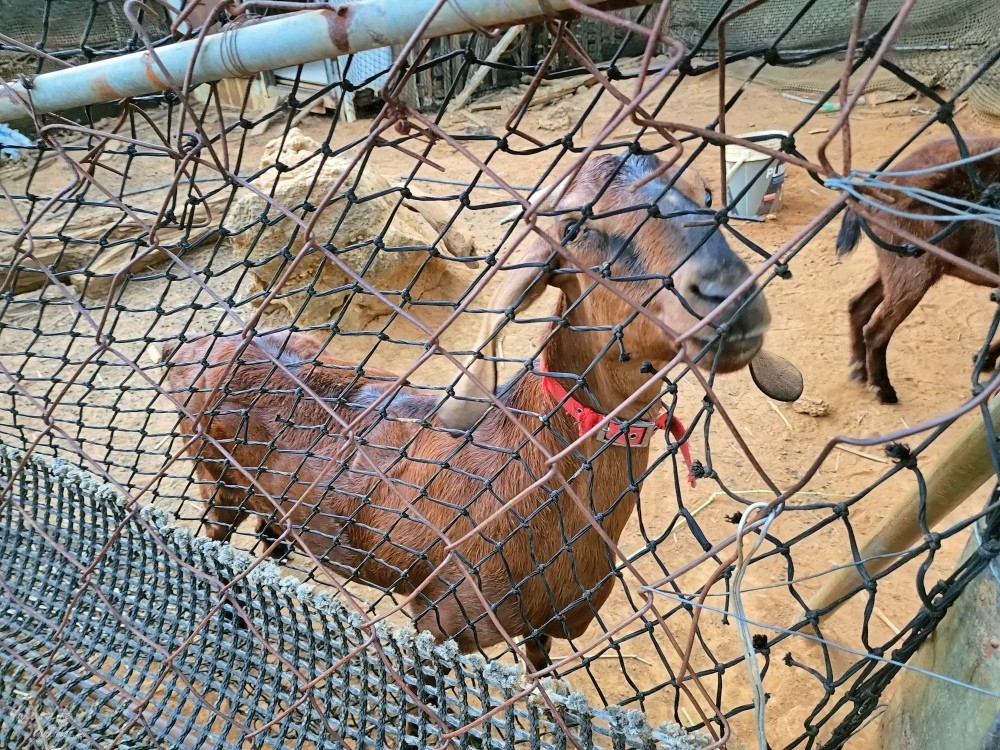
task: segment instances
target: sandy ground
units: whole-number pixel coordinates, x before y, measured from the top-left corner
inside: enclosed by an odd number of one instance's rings
[[[948,279],[935,287],[894,338],[888,365],[902,403],[886,407],[847,376],[846,300],[864,285],[875,261],[869,245],[840,263],[832,248],[837,226],[827,226],[791,263],[792,279],[772,282],[766,291],[774,320],[767,345],[802,368],[808,395],[828,402],[828,415],[816,418],[769,400],[755,389],[746,372],[718,378],[715,392],[762,468],[780,488],[792,484],[806,472],[826,442],[837,436],[873,436],[921,423],[959,405],[970,393],[971,357],[986,335],[993,311],[988,290]],[[166,280],[162,266],[125,286],[105,316],[101,300],[88,300],[94,324],[81,319],[57,296],[41,308],[30,300],[7,305],[0,328],[0,362],[37,401],[0,394],[0,409],[14,407],[1,432],[15,446],[34,439],[38,410],[45,407],[94,348],[97,324],[125,359],[141,359],[148,337],[234,326],[189,279]],[[842,563],[849,553],[848,530],[842,520],[817,529],[830,511],[815,504],[840,502],[876,482],[891,466],[876,447],[859,454],[835,450],[771,528],[772,537],[791,544],[793,571],[781,556],[750,567],[744,587],[761,589],[744,595],[748,614],[769,637],[801,619],[803,609],[783,583],[793,574],[798,580]],[[135,492],[161,467],[174,421],[161,399],[149,415],[154,390],[110,351],[85,366],[55,412],[58,427],[82,442],[94,463],[115,466],[114,477]],[[572,683],[595,700],[642,707],[653,722],[694,717],[709,697],[676,696],[674,688],[656,691],[681,660],[671,638],[682,648],[690,632],[690,615],[675,612],[667,623],[643,632],[634,623],[584,669],[564,669]],[[822,652],[802,638],[793,637],[774,647],[766,680],[769,738],[772,747],[784,747],[803,732],[803,723],[824,694],[816,677],[784,663],[785,654],[824,672]],[[863,601],[848,603],[823,633],[829,640],[860,651],[886,643],[917,611],[914,563],[880,583],[875,609],[863,634]],[[768,251],[779,248],[835,198],[801,169],[788,168],[782,211],[766,223],[738,223],[737,229]],[[852,116],[853,165],[871,168],[913,133],[926,116],[910,112],[911,101],[861,109]],[[625,530],[619,546],[627,553],[642,547],[676,519],[678,502],[671,462],[666,462],[645,485],[640,511]],[[793,128],[809,109],[770,90],[753,86],[727,118],[729,132]],[[725,485],[749,501],[768,498],[766,486],[721,420],[714,420],[710,435],[713,463]],[[744,508],[720,491],[717,482],[704,480],[693,490],[682,483],[684,506],[697,510],[696,522],[709,542],[716,543],[735,531],[728,517]],[[692,661],[700,670],[737,659],[741,652],[733,623],[710,611],[703,612]],[[717,80],[711,76],[689,80],[672,95],[665,117],[700,126],[714,119]],[[645,580],[655,580],[701,554],[703,548],[689,529],[678,528],[635,566]],[[374,320],[368,334],[338,338],[336,356],[356,360],[374,351],[371,363],[399,369],[422,353],[423,348],[376,341]],[[879,487],[850,510],[850,528],[862,539],[914,480],[902,474]],[[479,248],[493,248],[502,236],[497,221],[509,208],[476,208],[504,198],[501,191],[479,190],[464,217],[474,226]],[[204,248],[188,256],[191,266],[213,269],[212,288],[228,295],[244,281],[244,271],[225,249]],[[178,501],[195,493],[182,479],[191,469],[179,461],[151,497],[194,525],[203,507]],[[489,165],[512,184],[531,185],[550,164],[554,150],[526,156],[498,154]],[[126,187],[136,189],[169,181],[173,162],[150,154],[133,159]],[[436,144],[430,156],[444,171],[421,169],[421,175],[464,181],[476,173],[468,158],[445,144]],[[640,599],[635,577],[628,573],[600,614],[607,629],[631,615]],[[443,120],[449,133],[503,132],[503,114],[480,112],[476,122],[455,114]],[[741,663],[725,669],[722,709],[747,706],[749,694]],[[410,172],[414,160],[396,149],[375,148],[370,163],[392,180]],[[548,143],[562,138],[559,112],[531,112],[523,129]],[[928,575],[928,584],[950,571],[968,536],[963,533],[945,540]],[[816,115],[797,140],[798,150],[812,159],[835,115]],[[31,192],[51,196],[69,182],[68,172],[56,162],[32,178]],[[585,144],[604,124],[613,105],[604,96],[573,140]],[[681,381],[679,415],[686,419],[698,411],[703,393],[689,377]],[[472,345],[478,321],[459,320],[447,333],[444,342],[457,348]],[[751,712],[744,710],[733,719],[734,747],[754,747]],[[527,327],[506,335],[507,355],[528,354],[536,329]],[[338,125],[330,143],[336,148],[366,133],[368,121]],[[697,164],[719,196],[718,150],[710,147]],[[557,104],[575,124],[593,92],[573,96]],[[449,368],[435,359],[413,377],[417,382],[440,382]],[[243,163],[253,163],[263,144],[278,133],[278,127],[249,139]],[[326,137],[331,120],[314,115],[300,127],[318,141]],[[877,722],[849,742],[851,749],[876,748]],[[712,566],[702,565],[677,582],[689,592],[709,575]],[[419,341],[419,332],[404,323],[389,328],[393,337]],[[430,195],[456,196],[456,186],[421,183]],[[695,457],[705,460],[705,434],[699,429],[690,441]],[[446,311],[414,308],[428,325],[437,325]],[[470,141],[466,147],[480,158],[490,153],[491,141]],[[837,674],[857,659],[834,651],[832,667]],[[803,580],[795,589],[803,597],[819,588],[819,580]],[[0,201],[3,227],[18,226],[9,206]],[[575,647],[581,647],[602,635],[597,622]],[[959,116],[964,133],[982,132],[983,126]],[[717,584],[708,603],[722,608],[727,602]],[[947,444],[947,438],[927,450],[924,466]],[[119,186],[118,177],[98,173],[102,185]],[[976,497],[952,521],[978,510]],[[511,148],[528,149],[529,141],[513,135]],[[556,643],[554,657],[573,651],[567,644]],[[738,250],[753,265],[761,260],[742,247]],[[8,189],[26,187],[22,178],[8,180]],[[674,608],[665,600],[655,602],[660,613]],[[711,676],[703,682],[713,696],[717,685]],[[939,125],[929,135],[944,135]]]

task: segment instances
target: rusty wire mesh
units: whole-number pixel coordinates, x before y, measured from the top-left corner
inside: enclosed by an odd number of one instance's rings
[[[491,29],[470,30],[461,49],[440,54],[418,33],[397,53],[376,111],[352,123],[341,117],[345,91],[366,82],[308,84],[301,69],[282,97],[261,96],[259,81],[227,82],[122,104],[103,119],[44,116],[26,125],[38,142],[0,172],[4,242],[0,334],[4,620],[0,680],[5,747],[318,746],[452,745],[460,747],[682,747],[756,741],[759,717],[772,747],[838,747],[863,733],[891,693],[894,677],[999,547],[959,560],[970,527],[982,520],[985,540],[997,539],[996,492],[932,531],[857,588],[837,619],[822,622],[806,602],[824,574],[857,553],[879,507],[923,481],[924,456],[959,415],[984,407],[995,386],[978,361],[970,387],[912,425],[891,419],[843,434],[822,424],[808,441],[742,375],[718,372],[747,312],[815,256],[832,259],[832,223],[847,203],[878,227],[871,205],[886,205],[881,170],[929,132],[964,140],[970,126],[957,115],[963,92],[993,67],[992,56],[946,94],[908,79],[925,98],[889,151],[863,164],[852,158],[852,115],[865,86],[847,85],[849,74],[906,73],[884,61],[913,1],[869,37],[855,31],[836,48],[802,52],[760,39],[761,71],[839,55],[841,74],[781,127],[786,131],[759,170],[786,165],[786,217],[796,203],[787,186],[824,192],[824,206],[790,224],[780,241],[755,241],[762,224],[740,221],[726,186],[725,143],[763,148],[728,133],[763,92],[725,77],[724,67],[749,55],[724,46],[724,25],[759,2],[715,19],[700,42],[686,47],[670,36],[668,7],[652,5],[634,21],[578,5],[576,12],[645,54],[592,61],[575,41],[573,19],[548,19],[549,53],[535,65],[489,64],[524,84],[494,98],[498,107],[451,110],[459,79],[434,111],[417,111],[405,95],[413,77],[441,65],[475,69]],[[443,428],[436,410],[463,398],[453,387],[474,351],[497,362],[502,388],[470,395],[492,409],[469,430]],[[751,274],[713,295],[720,303],[707,315],[678,280],[723,240],[748,262]],[[585,214],[530,208],[526,197],[612,154]],[[645,447],[623,447],[594,439],[612,418],[653,420],[665,408],[675,428]],[[543,366],[601,418],[582,429],[541,385]],[[822,348],[787,331],[796,306],[772,308],[778,351],[800,362]],[[510,275],[528,271],[550,285],[540,296],[526,290],[493,316],[491,298]],[[838,492],[819,478],[832,471],[838,445],[851,447],[866,470]],[[594,261],[592,231],[636,215],[634,233],[611,237],[607,262]],[[668,226],[684,252],[649,251],[646,226]],[[996,223],[985,193],[948,216]],[[597,203],[645,177],[630,205]],[[750,414],[771,408],[776,417],[765,431],[744,429]],[[225,5],[227,23],[277,3]],[[456,639],[443,647],[406,629],[415,620],[419,630]],[[479,335],[484,318],[502,345],[493,350]],[[975,330],[985,348],[1000,319]],[[883,625],[890,596],[903,619]],[[201,540],[211,533],[249,553]],[[709,189],[692,188],[695,166]]]

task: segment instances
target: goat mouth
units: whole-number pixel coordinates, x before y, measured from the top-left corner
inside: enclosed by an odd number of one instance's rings
[[[762,332],[743,336],[728,336],[723,340],[718,338],[708,339],[691,339],[688,343],[688,353],[692,356],[702,355],[698,361],[698,366],[706,370],[714,369],[718,372],[724,373],[736,371],[746,366],[762,349],[764,338]]]

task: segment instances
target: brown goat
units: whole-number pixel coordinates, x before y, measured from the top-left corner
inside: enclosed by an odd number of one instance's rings
[[[592,205],[596,217],[581,223],[580,210],[556,218],[554,234],[585,266],[606,274],[613,286],[650,314],[636,316],[604,283],[595,287],[542,236],[532,237],[494,296],[481,339],[491,341],[507,312],[536,299],[548,284],[562,291],[564,324],[556,327],[544,350],[546,375],[524,372],[500,389],[498,398],[537,439],[540,449],[465,376],[441,407],[434,393],[406,386],[357,425],[353,442],[341,435],[327,408],[349,422],[395,384],[395,375],[326,357],[320,344],[304,334],[259,336],[236,358],[240,336],[212,336],[168,347],[170,386],[187,394],[184,433],[212,437],[282,505],[279,512],[206,440],[193,443],[199,477],[210,480],[207,535],[224,540],[250,511],[265,516],[265,534],[274,541],[288,523],[303,546],[341,576],[411,597],[407,605],[418,627],[441,639],[453,637],[464,652],[489,647],[504,638],[488,611],[511,637],[524,637],[527,656],[536,670],[547,664],[550,637],[575,638],[585,631],[613,588],[614,556],[593,525],[593,516],[611,540],[617,541],[636,504],[649,453],[648,442],[606,444],[595,434],[556,467],[588,509],[583,511],[555,482],[533,490],[507,511],[498,510],[548,472],[545,459],[581,435],[578,420],[546,395],[545,377],[557,378],[585,408],[606,413],[637,391],[647,396],[645,403],[622,414],[623,426],[657,411],[659,387],[642,363],[661,368],[677,354],[677,345],[653,321],[682,332],[723,302],[750,274],[714,226],[684,226],[691,219],[675,215],[702,207],[702,192],[693,200],[657,179],[633,191],[634,184],[660,165],[655,156],[603,156],[590,159],[559,201],[560,208]],[[723,344],[707,335],[686,345],[703,365],[724,372],[744,367],[759,353],[770,316],[762,296],[751,287],[727,308],[719,323],[729,318]],[[490,342],[469,369],[490,391],[496,388],[495,346]],[[448,557],[441,537],[466,538]],[[614,326],[621,326],[621,349],[607,346]],[[320,397],[323,405],[305,394],[301,382]]]
[[[877,394],[881,403],[897,403],[897,395],[889,379],[887,365],[887,347],[896,329],[912,312],[928,290],[945,274],[984,286],[995,286],[980,274],[951,263],[927,251],[914,258],[876,245],[878,266],[873,280],[849,302],[852,378],[868,384]],[[881,175],[883,180],[894,185],[929,191],[974,203],[982,199],[981,190],[974,185],[966,166],[954,163],[962,158],[954,139],[943,139],[924,146]],[[995,274],[998,270],[998,250],[994,227],[984,221],[968,221],[955,222],[951,230],[936,242],[941,249]],[[1000,138],[966,138],[969,155],[999,151],[972,163],[983,185],[1000,183]],[[949,221],[903,217],[872,208],[903,231],[922,240],[928,240],[949,228]],[[857,246],[863,226],[861,218],[849,208],[843,218],[836,244],[838,255],[847,254]],[[930,215],[941,214],[942,210],[916,197],[891,190],[895,200],[891,208],[905,213]],[[906,240],[886,229],[871,224],[868,229],[880,242],[901,248],[907,245]],[[992,344],[985,362],[988,371],[995,367],[1000,345]],[[941,165],[949,165],[923,174],[894,174],[924,170]]]

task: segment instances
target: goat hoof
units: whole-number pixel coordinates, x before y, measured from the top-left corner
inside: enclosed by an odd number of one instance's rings
[[[867,390],[877,395],[879,402],[883,404],[894,404],[898,402],[897,396],[894,388],[890,385],[886,386],[882,386],[874,384],[869,384]]]
[[[294,550],[294,545],[288,542],[281,542],[275,545],[269,555],[270,559],[276,562],[283,562],[291,555]]]
[[[886,389],[882,388],[877,391],[880,403],[885,404],[898,404],[898,399],[895,391],[891,388]]]
[[[850,372],[850,378],[854,381],[863,383],[867,381],[867,372],[863,365],[855,365]]]
[[[998,357],[990,356],[984,360],[983,365],[983,372],[993,372],[996,370],[997,358]],[[973,360],[974,364],[978,359],[978,355],[974,355]]]

